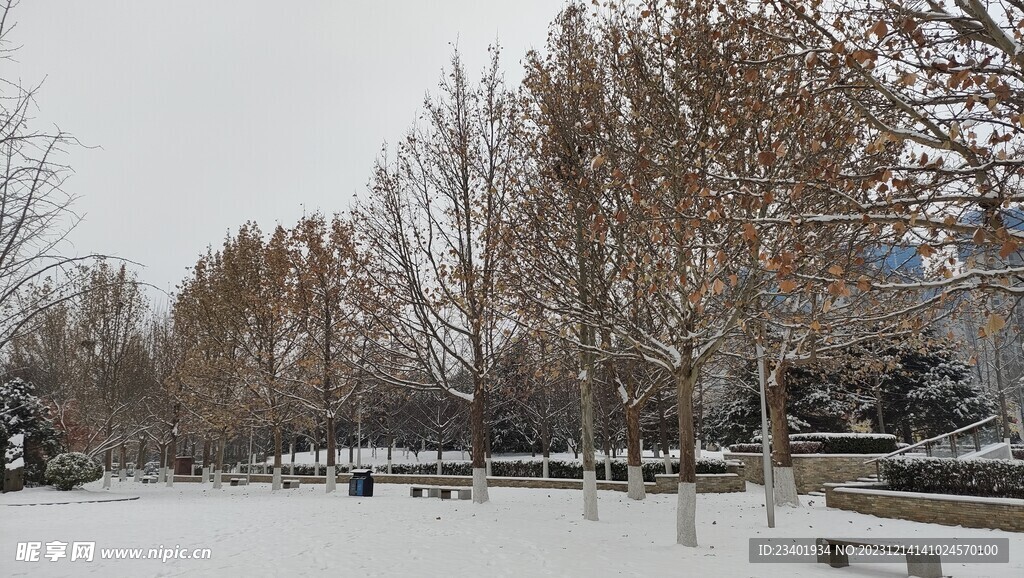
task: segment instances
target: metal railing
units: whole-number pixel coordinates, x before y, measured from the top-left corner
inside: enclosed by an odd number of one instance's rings
[[[904,453],[919,447],[923,446],[927,455],[931,457],[937,446],[941,447],[943,442],[948,440],[951,457],[955,458],[959,456],[960,450],[956,440],[957,436],[971,434],[974,450],[979,452],[982,446],[980,431],[983,426],[999,418],[994,415],[953,431],[918,442],[885,455],[867,460],[863,463],[870,463]]]

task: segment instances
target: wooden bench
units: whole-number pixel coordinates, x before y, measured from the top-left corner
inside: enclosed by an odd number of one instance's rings
[[[140,481],[144,484],[156,483],[157,481],[157,477],[155,476],[151,476],[147,475],[140,478]]]
[[[852,546],[856,547],[871,546],[884,546],[891,550],[897,550],[905,554],[907,565],[908,576],[924,578],[943,578],[940,555],[918,554],[913,552],[909,547],[898,545],[885,544],[880,542],[863,542],[839,539],[817,538],[816,545],[820,548],[827,546]],[[818,554],[817,563],[828,563],[833,569],[850,566],[848,553],[840,548]]]
[[[230,486],[243,486],[248,484],[248,480],[245,478],[234,477],[230,479]]]
[[[300,480],[282,480],[282,489],[294,489],[300,487]]]
[[[453,499],[453,496],[460,500],[470,500],[472,497],[472,489],[467,487],[449,487],[427,486],[411,486],[410,491],[410,497],[437,497],[443,500]]]

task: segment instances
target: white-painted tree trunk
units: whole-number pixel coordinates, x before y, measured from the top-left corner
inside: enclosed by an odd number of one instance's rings
[[[295,471],[295,466],[294,462],[293,462],[289,464],[289,471],[290,475],[294,475]]]
[[[221,489],[222,485],[222,470],[215,470],[213,476],[213,489]]]
[[[158,481],[160,483],[166,483],[167,473],[167,468],[162,466],[159,470]]]
[[[677,543],[684,546],[693,547],[697,546],[696,526],[695,522],[696,506],[696,483],[678,483],[678,490],[677,521]]]
[[[210,476],[211,472],[209,467],[205,466],[202,469],[202,474],[201,483],[205,484],[206,483],[210,480]]]
[[[326,473],[326,493],[333,493],[336,489],[336,466],[328,466]]]
[[[141,481],[142,472],[140,468],[136,468],[134,471],[133,480],[136,484],[137,483]]]
[[[589,521],[598,521],[598,507],[596,477],[596,472],[584,470],[583,475],[584,518]]]
[[[773,466],[773,485],[775,504],[796,507],[800,507],[800,503],[795,482],[794,472],[792,467],[781,467]]]
[[[663,457],[664,467],[665,473],[670,475],[673,474],[673,469],[671,460],[671,456],[666,452]]]
[[[314,475],[317,476],[319,475],[320,468],[320,464],[317,462],[318,463],[314,463]]]
[[[699,460],[702,456],[702,443],[699,439],[695,445],[695,458]]]
[[[604,477],[605,481],[613,481],[611,461],[610,457],[606,455],[604,459],[604,463],[605,475]]]
[[[119,481],[121,482],[125,482],[127,478],[127,470],[124,468],[120,468],[119,471]]]
[[[386,469],[387,474],[392,474],[392,459],[389,458],[387,461],[387,471]]]
[[[549,457],[544,457],[542,461],[542,471],[543,469],[542,478],[550,478],[549,471]]]
[[[278,467],[273,467],[272,487],[272,491],[276,491],[281,489],[282,485],[282,468]]]
[[[436,460],[436,475],[442,475],[442,470],[443,472],[442,465],[442,460]]]
[[[103,476],[103,481],[102,485],[103,489],[110,489],[111,483],[111,471],[108,469],[104,469]]]
[[[487,473],[486,468],[473,468],[473,484],[472,499],[474,503],[486,503],[489,499],[487,481]]]
[[[627,468],[627,496],[632,499],[637,500],[641,500],[645,499],[646,495],[643,477],[642,467],[629,465]]]
[[[173,487],[174,471],[173,469],[168,469],[165,482],[166,487]]]
[[[492,474],[492,459],[490,458],[485,458],[485,462],[486,476],[491,476]]]

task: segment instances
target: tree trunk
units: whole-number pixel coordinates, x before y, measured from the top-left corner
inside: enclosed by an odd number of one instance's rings
[[[325,478],[326,493],[333,493],[336,489],[336,480],[337,476],[336,461],[336,441],[334,433],[335,429],[335,418],[333,412],[329,412],[326,421],[326,429],[327,433],[326,448],[327,465],[326,469]],[[319,449],[317,449],[317,456],[316,461],[319,462]]]
[[[222,488],[223,466],[226,448],[227,439],[226,431],[222,431],[220,434],[217,446],[215,450],[216,455],[215,459],[213,488],[218,489]]]
[[[677,517],[677,543],[685,546],[696,547],[697,543],[695,518],[696,512],[696,476],[694,422],[693,417],[693,379],[688,368],[677,370],[676,380],[680,452]]]
[[[392,474],[392,458],[393,450],[395,442],[395,437],[393,434],[389,433],[387,437],[388,448],[387,449],[387,474]]]
[[[599,521],[598,510],[596,476],[594,432],[594,410],[593,385],[595,366],[592,352],[582,352],[584,377],[581,381],[581,448],[583,468],[584,519],[591,521]],[[587,327],[583,333],[590,333],[589,343],[593,343],[593,330]]]
[[[122,482],[126,481],[127,473],[127,465],[126,456],[127,450],[126,445],[127,441],[122,441],[122,442],[119,448],[119,480]]]
[[[635,500],[645,500],[645,491],[642,468],[641,452],[640,407],[632,403],[625,404],[626,424],[627,460],[627,479],[628,497]]]
[[[167,448],[168,469],[166,481],[166,487],[172,487],[175,473],[174,469],[175,465],[177,450],[177,436],[174,432],[177,428],[176,424],[172,430],[172,434],[169,442]]]
[[[144,471],[146,452],[146,445],[147,437],[141,437],[138,443],[138,447],[135,472],[133,478],[135,482],[139,482]]]
[[[211,442],[208,438],[204,438],[203,442],[202,457],[202,478],[201,483],[205,484],[209,479],[211,471]]]
[[[487,481],[486,446],[486,435],[484,415],[485,411],[485,396],[482,376],[476,376],[477,383],[474,387],[474,395],[470,407],[471,449],[473,480],[472,498],[474,503],[486,503],[489,499]]]
[[[769,378],[766,391],[772,434],[771,446],[775,503],[779,505],[800,506],[792,464],[786,407],[787,401],[787,395],[785,377],[785,366],[779,366],[775,367]]]
[[[282,478],[282,449],[283,443],[281,426],[278,425],[273,427],[274,435],[274,459],[273,466],[272,491],[280,490]]]

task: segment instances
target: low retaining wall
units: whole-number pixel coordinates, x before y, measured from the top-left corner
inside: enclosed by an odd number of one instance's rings
[[[882,517],[953,526],[994,529],[1024,533],[1024,500],[1004,498],[984,498],[980,497],[889,491],[884,484],[831,484],[826,486],[826,506]]]
[[[582,479],[517,477],[488,477],[488,487],[508,487],[550,489],[582,489]],[[448,476],[401,474],[373,474],[374,482],[380,484],[407,484],[461,486],[472,486],[472,476]],[[745,492],[745,482],[742,477],[735,473],[724,474],[697,474],[697,493]],[[658,474],[655,482],[644,483],[647,493],[676,493],[678,486],[678,475]],[[628,484],[624,481],[599,481],[596,486],[600,490],[606,490],[626,492]],[[325,476],[291,476],[283,473],[282,480],[297,480],[304,484],[325,484]],[[250,474],[249,479],[250,483],[271,483],[273,475],[269,474]],[[174,476],[174,482],[197,483],[201,482],[201,476]],[[244,478],[246,474],[224,474],[222,479],[224,484],[229,484],[232,477]],[[337,475],[338,484],[347,484],[352,475],[346,473]]]
[[[874,463],[864,464],[866,460],[882,456],[882,454],[792,454],[794,475],[798,492],[802,494],[820,490],[828,483],[838,483],[852,481],[859,478],[876,474],[877,470]],[[758,453],[733,453],[727,452],[723,454],[723,459],[740,461],[745,464],[741,472],[746,481],[764,485],[762,459],[762,455]]]

